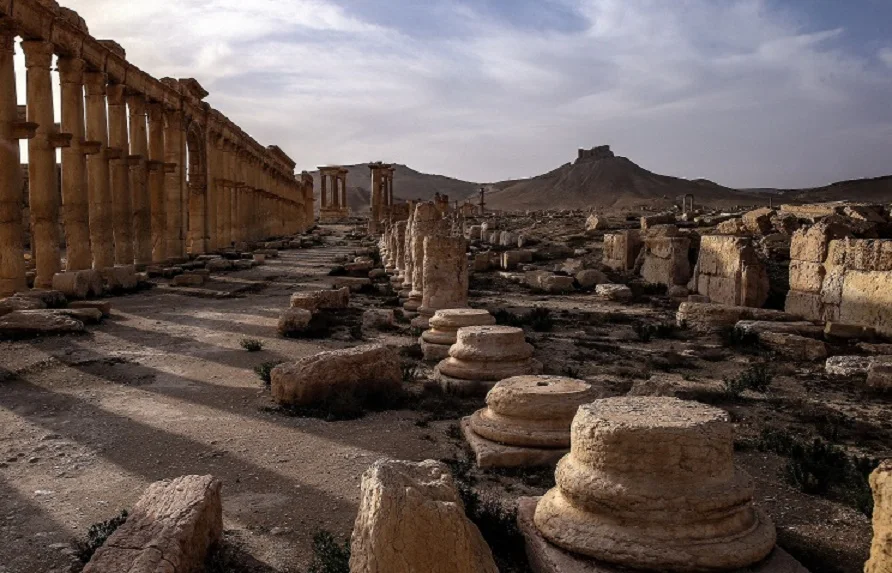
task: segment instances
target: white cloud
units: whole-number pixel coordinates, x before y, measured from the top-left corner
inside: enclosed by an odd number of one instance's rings
[[[659,0],[553,0],[578,13],[577,29],[525,29],[476,13],[474,3],[451,0],[431,1],[441,33],[428,36],[395,24],[388,14],[369,22],[332,0],[160,0],[122,3],[118,0],[62,0],[86,18],[94,36],[119,40],[134,63],[156,76],[195,77],[212,93],[208,100],[264,144],[278,143],[306,169],[324,163],[388,160],[439,173],[480,181],[534,175],[573,159],[576,147],[607,143],[649,169],[682,176],[707,176],[723,183],[742,186],[807,185],[888,171],[892,114],[888,107],[892,80],[841,47],[845,29],[801,30],[799,14],[781,11],[765,0],[663,2]],[[892,67],[892,49],[880,51],[879,59]],[[380,10],[398,10],[397,3],[384,2]]]

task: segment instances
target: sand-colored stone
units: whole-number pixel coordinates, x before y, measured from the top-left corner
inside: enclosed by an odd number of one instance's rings
[[[579,406],[605,396],[604,388],[594,386],[586,381],[557,376],[535,375],[526,375],[508,378],[497,383],[486,397],[487,408],[476,411],[469,419],[471,429],[477,434],[490,441],[514,446],[544,448],[570,448],[570,425]]]
[[[645,240],[643,264],[641,268],[641,275],[644,280],[650,283],[668,285],[686,285],[691,277],[692,270],[688,255],[690,249],[691,241],[688,237],[668,237],[662,236],[652,237],[648,236]]]
[[[767,235],[773,231],[772,219],[776,214],[775,210],[767,207],[758,209],[745,213],[742,217],[742,221],[747,231],[752,234],[761,235]]]
[[[461,420],[460,425],[463,437],[474,455],[477,467],[484,469],[553,466],[569,451],[565,448],[539,448],[524,446],[512,446],[487,440],[474,432],[470,424],[470,417],[466,417]]]
[[[481,394],[487,392],[496,382],[514,376],[539,373],[542,364],[532,358],[534,348],[525,341],[524,331],[519,328],[499,326],[475,326],[459,328],[456,343],[450,348],[449,357],[439,363],[436,370],[442,386],[448,391],[460,394]]]
[[[873,537],[869,559],[865,566],[864,573],[889,573],[892,569],[892,460],[886,460],[870,475],[870,483],[873,493],[874,502],[873,515]]]
[[[866,384],[869,389],[876,391],[887,392],[892,389],[892,357],[888,356],[876,357],[869,366],[867,375]]]
[[[490,550],[476,526],[468,519],[456,486],[445,464],[431,460],[418,463],[385,459],[377,461],[362,477],[361,501],[352,536],[350,563],[350,573],[499,573]]]
[[[84,573],[191,573],[204,570],[204,563],[209,549],[222,540],[223,527],[221,494],[222,482],[210,475],[198,476],[193,475],[152,483],[134,507],[127,519],[96,552],[84,569]]]
[[[444,234],[445,229],[443,225],[441,214],[433,203],[427,202],[417,205],[412,224],[409,246],[412,263],[411,289],[408,300],[404,305],[405,309],[413,312],[418,310],[423,298],[424,256],[424,240],[428,237]]]
[[[7,338],[14,339],[56,334],[78,333],[85,331],[83,322],[55,312],[52,308],[46,310],[17,310],[0,316],[0,338]]]
[[[825,364],[825,372],[829,375],[847,379],[858,376],[867,376],[871,366],[876,358],[872,356],[852,356],[844,355],[842,356],[832,356],[827,358]]]
[[[336,290],[321,290],[301,292],[294,293],[290,299],[290,307],[304,309],[309,311],[343,309],[348,307],[350,298],[350,289],[346,287]]]
[[[598,284],[595,289],[595,295],[616,302],[630,302],[633,298],[633,294],[630,288],[626,285],[612,284]]]
[[[740,306],[761,307],[768,298],[770,289],[768,276],[765,266],[759,258],[751,238],[719,235],[702,236],[698,261],[694,272],[693,287],[698,293],[709,297],[712,302]]]
[[[606,266],[614,270],[621,271],[631,270],[634,266],[636,260],[643,245],[641,240],[639,231],[635,230],[628,230],[615,233],[609,233],[604,235],[604,257],[603,261]]]
[[[758,335],[765,332],[771,332],[793,334],[810,337],[820,337],[825,329],[821,326],[807,321],[783,322],[751,320],[743,320],[735,323],[735,329],[744,334],[749,334]]]
[[[312,312],[301,308],[288,308],[280,315],[277,326],[278,333],[283,336],[293,336],[304,333],[307,329],[312,319]]]
[[[427,328],[429,320],[437,310],[462,308],[468,306],[468,291],[469,277],[467,257],[467,241],[462,237],[428,236],[424,240],[423,283],[421,304],[418,308],[419,316],[411,322],[416,328]]]
[[[280,365],[273,369],[271,375],[271,389],[274,400],[279,403],[300,406],[309,406],[323,402],[336,394],[358,391],[380,393],[398,390],[402,380],[399,358],[395,351],[382,345],[366,345],[348,349],[324,352],[289,363]]]
[[[448,357],[450,348],[456,341],[458,329],[463,327],[495,325],[495,319],[486,309],[477,309],[462,308],[438,310],[428,322],[430,328],[422,333],[419,341],[423,350],[425,361],[439,361]]]
[[[669,398],[607,398],[581,407],[573,421],[571,452],[558,463],[555,488],[546,493],[537,506],[534,521],[541,534],[552,543],[568,551],[618,565],[664,571],[702,571],[745,567],[765,559],[775,546],[775,530],[766,515],[752,505],[753,487],[751,479],[734,467],[732,427],[725,412],[712,406]]]
[[[806,361],[811,362],[826,360],[828,352],[826,344],[822,341],[792,333],[764,331],[758,335],[760,344],[786,358],[797,361]]]
[[[784,312],[768,309],[762,309],[713,303],[691,302],[683,302],[679,307],[676,317],[679,324],[684,325],[695,330],[706,331],[733,326],[743,320],[790,322],[800,321],[802,317]]]

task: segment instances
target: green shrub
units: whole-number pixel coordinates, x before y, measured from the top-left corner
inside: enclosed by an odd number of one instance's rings
[[[85,563],[89,562],[93,555],[119,527],[126,522],[128,515],[128,510],[122,510],[120,514],[108,520],[94,524],[89,527],[86,540],[80,540],[75,542],[75,549],[76,555],[81,562]]]
[[[267,388],[271,383],[271,371],[277,366],[283,363],[283,361],[271,361],[269,362],[265,362],[257,366],[255,366],[254,371]]]
[[[313,556],[307,573],[349,573],[350,547],[349,540],[341,543],[328,531],[320,530],[315,533],[313,539]]]
[[[736,376],[731,377],[725,376],[723,380],[726,393],[734,397],[738,397],[746,390],[750,390],[761,393],[767,392],[774,378],[774,373],[770,366],[766,363],[754,363]]]
[[[244,338],[239,342],[242,348],[249,352],[257,352],[263,349],[263,342],[257,339],[248,338]]]

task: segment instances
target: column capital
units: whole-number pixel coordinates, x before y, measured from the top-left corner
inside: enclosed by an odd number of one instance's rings
[[[22,48],[25,55],[25,62],[26,68],[42,68],[49,69],[51,65],[54,52],[54,45],[50,42],[39,40],[26,40],[21,43]]]
[[[125,105],[127,99],[125,95],[126,87],[122,84],[108,84],[107,89],[108,105],[113,106],[120,106]]]
[[[131,115],[138,115],[145,114],[146,100],[143,94],[135,92],[127,92],[126,97],[127,102]]]
[[[92,71],[86,71],[83,76],[87,96],[93,96],[106,95],[107,80],[107,76],[104,72]]]
[[[85,63],[82,59],[73,57],[61,56],[57,59],[57,69],[59,73],[61,83],[66,84],[64,83],[83,85],[84,81]]]
[[[146,110],[148,114],[150,121],[162,121],[164,116],[163,117],[164,109],[162,103],[151,101],[147,101],[146,106]]]

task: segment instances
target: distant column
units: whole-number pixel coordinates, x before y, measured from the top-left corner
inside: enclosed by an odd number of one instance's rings
[[[147,120],[146,113],[146,100],[142,94],[129,94],[127,100],[130,116],[130,183],[133,214],[132,218],[133,230],[134,255],[136,264],[141,268],[152,262],[152,218],[147,166],[148,152]]]
[[[87,175],[89,187],[90,209],[90,224],[94,269],[100,270],[115,266],[115,246],[113,228],[113,205],[110,186],[109,164],[107,104],[106,100],[107,86],[107,75],[101,72],[89,72],[85,74],[86,95],[86,128],[88,140],[99,143],[99,152],[87,157]]]
[[[167,253],[166,248],[167,218],[164,165],[164,114],[162,104],[154,102],[147,104],[149,133],[148,168],[148,184],[151,209],[152,263],[163,263],[166,259]]]
[[[57,62],[61,83],[61,125],[63,131],[72,134],[71,146],[62,149],[61,156],[62,188],[62,207],[66,245],[66,271],[88,270],[92,267],[92,257],[89,218],[89,200],[86,170],[86,154],[95,150],[86,145],[86,139],[84,99],[84,61],[77,58],[59,57]]]
[[[32,251],[36,265],[35,286],[39,288],[51,288],[53,276],[61,270],[59,223],[61,200],[57,185],[55,148],[52,140],[56,132],[54,116],[50,68],[53,54],[52,43],[41,41],[23,41],[22,47],[25,54],[27,93],[27,121],[37,124],[35,137],[29,141],[29,187]]]
[[[115,157],[109,161],[110,178],[113,212],[113,229],[115,249],[115,262],[119,265],[132,265],[134,261],[133,218],[133,201],[130,186],[130,146],[128,128],[128,116],[125,92],[125,86],[121,84],[108,85],[107,93],[108,99],[108,119],[109,147]]]
[[[27,288],[24,254],[24,228],[22,216],[24,200],[20,164],[19,139],[23,139],[30,135],[18,121],[18,113],[14,62],[15,44],[15,31],[5,22],[0,19],[0,297],[8,296]]]
[[[183,228],[183,185],[182,172],[185,158],[182,153],[183,137],[183,115],[181,110],[165,110],[164,147],[165,175],[164,179],[166,216],[166,260],[181,260],[185,258],[185,248]]]
[[[320,185],[321,183],[320,192],[320,207],[324,209],[328,207],[327,186],[327,176],[320,171]]]

